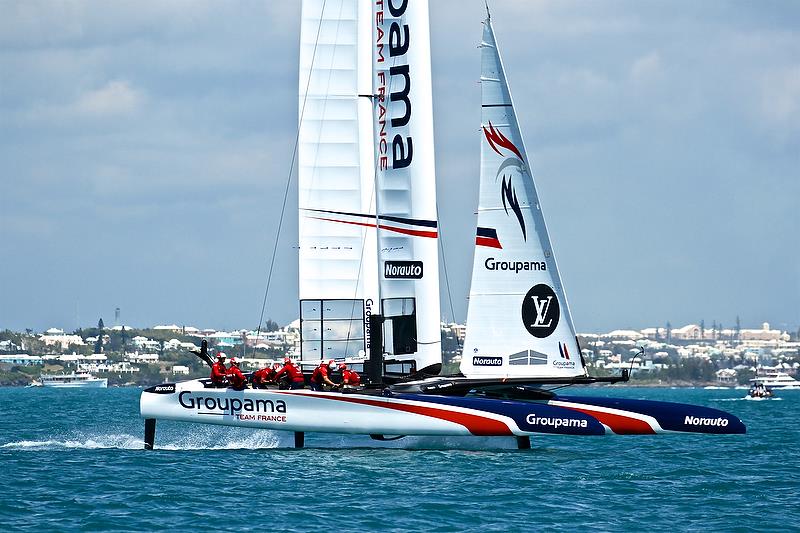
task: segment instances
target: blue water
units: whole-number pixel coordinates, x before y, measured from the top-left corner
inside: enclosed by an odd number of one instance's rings
[[[409,438],[385,444],[363,437],[307,434],[305,450],[293,450],[292,435],[276,432],[158,422],[155,452],[142,451],[143,422],[138,416],[138,389],[75,390],[29,389],[0,389],[0,531],[94,531],[211,530],[476,531],[586,530],[765,531],[800,530],[800,391],[783,391],[781,400],[743,401],[743,390],[659,389],[613,388],[569,391],[701,404],[724,409],[744,419],[749,434],[729,436],[687,435],[583,437],[543,436],[532,438],[532,450],[518,451],[512,438]]]

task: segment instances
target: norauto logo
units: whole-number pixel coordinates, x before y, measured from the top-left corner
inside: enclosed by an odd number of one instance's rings
[[[473,366],[503,366],[503,357],[477,357],[473,357]]]
[[[728,425],[729,421],[726,419],[721,417],[713,418],[703,418],[689,415],[685,417],[684,423],[685,425],[700,426],[715,426],[724,427]]]
[[[421,279],[423,276],[423,261],[386,261],[384,264],[384,277],[387,279]]]
[[[224,416],[229,415],[244,420],[252,420],[286,422],[286,416],[274,415],[266,415],[262,413],[287,413],[287,404],[282,400],[229,398],[225,397],[201,396],[193,396],[191,391],[184,391],[179,394],[179,403],[183,408],[195,411],[199,414]]]
[[[168,384],[163,384],[152,387],[145,392],[149,392],[159,394],[171,394],[176,391],[175,384],[171,383],[166,383]]]

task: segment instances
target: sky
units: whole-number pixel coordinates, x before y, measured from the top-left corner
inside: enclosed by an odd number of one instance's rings
[[[297,128],[299,1],[71,1],[0,0],[0,323],[0,329],[73,328],[114,322],[114,308],[121,308],[121,322],[138,328],[167,323],[224,329],[257,327]],[[758,328],[764,320],[777,328],[797,330],[800,319],[800,6],[795,1],[640,1],[494,0],[491,4],[494,26],[576,328],[581,332],[705,322]],[[482,0],[432,0],[430,4],[437,189],[450,293],[442,282],[442,309],[446,320],[465,320],[478,190],[480,101],[478,44],[485,12]],[[296,181],[292,179],[265,316],[286,324],[298,315]]]

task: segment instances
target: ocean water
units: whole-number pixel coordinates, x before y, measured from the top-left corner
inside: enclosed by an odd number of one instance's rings
[[[512,438],[409,438],[387,443],[372,441],[368,437],[307,434],[305,449],[295,451],[291,433],[158,422],[155,452],[142,451],[143,422],[138,415],[139,388],[94,390],[0,389],[0,531],[152,531],[156,530],[385,531],[643,531],[800,531],[800,391],[782,391],[780,400],[745,401],[743,390],[617,388],[570,390],[570,394],[609,395],[700,404],[725,409],[745,420],[749,434],[727,436],[687,435],[581,437],[535,436],[530,450],[518,451]]]

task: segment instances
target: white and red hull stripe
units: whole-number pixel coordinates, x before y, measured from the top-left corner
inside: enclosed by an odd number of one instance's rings
[[[555,400],[551,400],[547,404],[581,412],[595,418],[615,434],[625,435],[634,434],[653,434],[665,432],[654,417],[639,413],[606,407]]]
[[[466,409],[453,406],[446,409],[441,406],[433,406],[407,400],[393,400],[350,396],[337,393],[332,394],[294,391],[284,394],[314,397],[323,397],[329,400],[364,405],[386,409],[396,410],[452,422],[463,426],[472,434],[478,436],[512,436],[515,432],[508,426],[514,421],[499,415]]]

